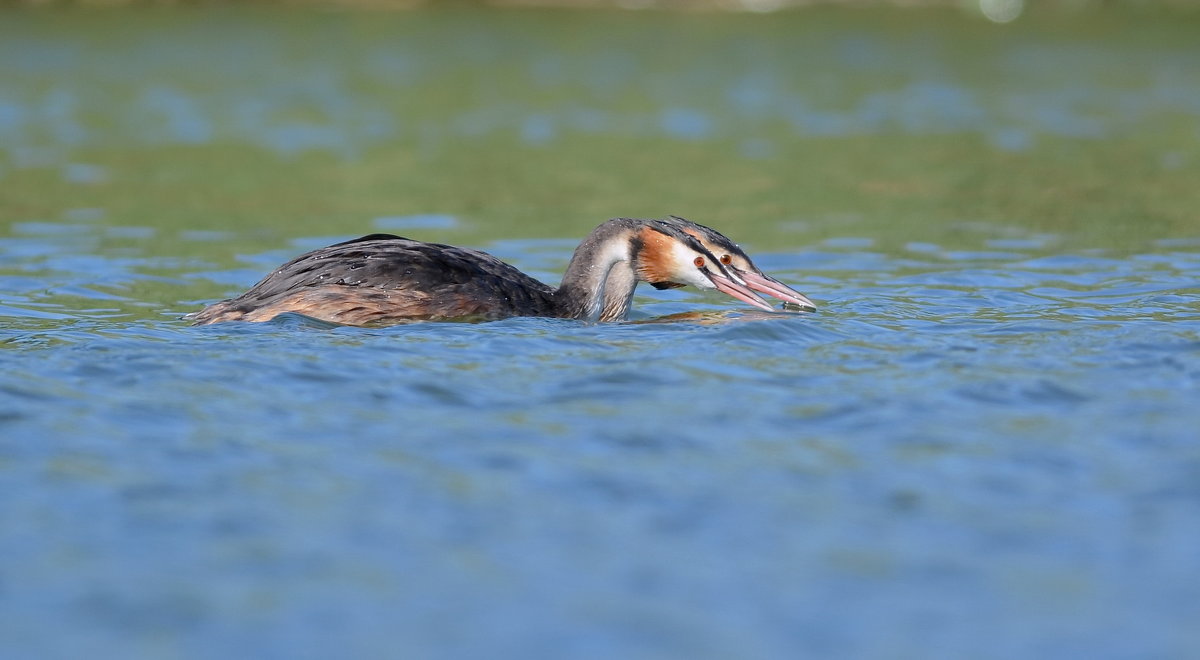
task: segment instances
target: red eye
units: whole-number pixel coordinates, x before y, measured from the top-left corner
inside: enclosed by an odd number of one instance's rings
[[[728,254],[723,254],[720,259],[721,263],[725,265],[731,265],[732,261],[732,257]]]
[[[693,262],[696,267],[701,268],[705,267],[705,259],[702,257],[696,257]]]

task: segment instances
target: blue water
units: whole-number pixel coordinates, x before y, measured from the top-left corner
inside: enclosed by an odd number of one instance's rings
[[[880,254],[848,240],[807,251],[761,254],[762,265],[820,301],[820,313],[769,315],[689,292],[643,292],[634,323],[604,325],[537,319],[355,330],[286,316],[270,323],[188,327],[171,318],[133,323],[74,317],[43,330],[6,327],[0,357],[0,516],[5,520],[0,638],[43,657],[96,655],[322,657],[353,655],[556,657],[789,657],[797,647],[825,657],[1011,657],[1184,658],[1200,648],[1193,622],[1200,616],[1195,547],[1200,547],[1200,311],[1197,307],[1198,254],[1027,258],[1017,247],[962,255],[921,244],[909,257]]]
[[[0,32],[0,656],[18,658],[906,658],[1172,660],[1200,656],[1200,224],[1193,225],[1200,85],[1186,22],[1150,17],[1127,32],[1112,29],[1132,17],[1077,15],[1070,35],[1038,23],[984,29],[957,14],[802,13],[752,18],[714,14],[481,12],[376,14],[189,12],[4,13]],[[598,325],[544,318],[349,329],[289,315],[268,323],[189,327],[180,316],[245,288],[296,253],[376,230],[485,248],[546,281],[556,280],[586,229],[608,217],[652,208],[712,224],[742,242],[762,268],[816,300],[819,312],[770,314],[693,290],[639,290],[630,322]]]

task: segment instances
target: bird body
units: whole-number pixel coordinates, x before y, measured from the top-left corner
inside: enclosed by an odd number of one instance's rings
[[[696,237],[669,221],[616,218],[600,225],[576,248],[558,289],[545,284],[487,253],[472,249],[418,241],[387,234],[374,234],[311,251],[285,263],[241,295],[211,305],[187,317],[197,325],[227,321],[266,321],[287,311],[346,325],[375,325],[417,320],[473,319],[487,320],[518,316],[562,317],[598,321],[620,320],[626,317],[637,282],[646,281],[660,288],[689,284],[705,289],[717,289],[763,309],[772,308],[726,268]]]

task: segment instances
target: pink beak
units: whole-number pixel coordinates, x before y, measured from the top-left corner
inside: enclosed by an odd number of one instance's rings
[[[766,301],[749,288],[730,279],[720,275],[709,274],[709,277],[718,290],[730,296],[766,311],[775,311],[771,304]]]
[[[756,291],[767,294],[791,304],[806,308],[812,311],[816,311],[816,306],[812,301],[802,294],[792,289],[781,282],[769,276],[748,271],[739,270],[735,272],[746,282],[746,286]]]

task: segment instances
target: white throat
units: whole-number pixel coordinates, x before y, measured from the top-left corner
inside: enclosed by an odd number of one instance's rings
[[[596,272],[588,274],[593,283],[591,289],[593,294],[588,302],[587,317],[588,321],[615,320],[623,317],[636,284],[636,275],[633,270],[629,243],[624,240],[613,240],[603,246],[593,267]],[[606,299],[610,292],[616,293],[624,288],[628,288],[624,306],[620,308],[613,304],[606,304]]]

